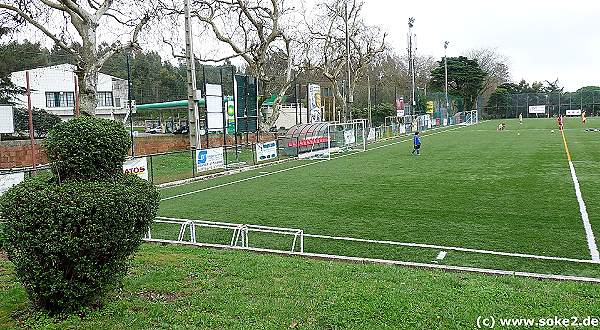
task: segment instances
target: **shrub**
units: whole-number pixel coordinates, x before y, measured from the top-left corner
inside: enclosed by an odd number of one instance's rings
[[[126,149],[122,140],[124,128],[120,124],[99,128],[98,124],[104,120],[89,118],[69,125],[61,125],[55,130],[50,132],[49,144],[54,156],[64,161],[58,166],[54,163],[52,168],[61,174],[60,181],[56,173],[37,175],[8,190],[0,199],[0,218],[6,219],[3,231],[4,241],[3,246],[14,265],[17,276],[34,304],[53,313],[74,311],[86,306],[95,306],[111,288],[118,286],[126,272],[131,255],[141,244],[141,239],[157,212],[159,195],[155,187],[134,175],[123,175],[120,159],[124,158]],[[98,149],[94,151],[86,145],[87,154],[71,149],[71,153],[64,149],[84,142],[82,135]],[[101,162],[100,171],[95,171],[90,158]],[[58,140],[59,136],[63,138],[72,138],[69,142]],[[77,168],[87,175],[77,175]],[[101,160],[101,155],[110,158]],[[121,150],[120,157],[115,150]],[[119,146],[111,145],[111,141]]]
[[[53,128],[45,140],[44,144],[53,173],[61,180],[106,180],[122,174],[122,166],[130,146],[129,134],[120,123],[106,119],[82,116],[67,122],[61,123]]]
[[[32,114],[32,118],[35,136],[42,138],[45,137],[50,130],[61,122],[61,120],[59,116],[48,112],[42,109],[33,109]],[[15,131],[21,135],[28,136],[29,124],[29,117],[28,110],[23,108],[17,108],[14,112],[14,125]]]

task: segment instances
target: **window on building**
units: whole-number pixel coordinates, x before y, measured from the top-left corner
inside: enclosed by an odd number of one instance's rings
[[[98,92],[98,107],[113,107],[114,105],[112,92]]]
[[[47,108],[70,107],[74,107],[74,92],[46,92],[46,106]]]

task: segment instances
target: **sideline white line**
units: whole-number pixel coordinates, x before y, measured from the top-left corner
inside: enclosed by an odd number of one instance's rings
[[[536,279],[557,280],[563,281],[567,280],[594,283],[600,283],[600,278],[585,277],[568,275],[563,275],[547,274],[513,271],[481,268],[457,266],[433,264],[380,259],[344,256],[323,254],[293,252],[260,248],[240,247],[233,247],[225,245],[202,243],[179,242],[175,241],[154,239],[143,239],[149,243],[170,244],[194,247],[200,247],[215,248],[227,250],[238,250],[287,256],[298,256],[319,259],[361,263],[366,263],[403,266],[415,268],[438,269],[446,271],[455,271],[477,273],[491,275],[499,275],[536,278]]]
[[[457,247],[418,243],[412,243],[392,241],[378,240],[365,239],[346,237],[341,237],[310,234],[304,233],[304,237],[349,241],[367,243],[384,244],[402,246],[423,248],[441,250],[449,250],[463,252],[504,256],[535,259],[572,262],[581,263],[600,264],[600,261],[562,257],[547,256],[519,253],[504,252],[488,250]]]
[[[505,252],[489,250],[467,248],[419,243],[400,242],[396,241],[364,239],[360,238],[345,237],[311,234],[304,232],[302,237],[307,238],[326,239],[342,241],[348,241],[365,243],[382,244],[417,248],[421,248],[439,250],[445,250],[474,253],[523,258],[558,261],[593,264],[600,264],[600,262],[587,259],[579,259],[563,257],[537,255],[520,253]],[[204,220],[186,219],[167,217],[159,217],[156,219],[161,219],[174,221],[178,221],[182,223],[193,221],[198,221],[202,222]],[[281,230],[298,231],[302,229],[282,228],[277,228]],[[240,224],[225,223],[219,222],[222,224],[226,224],[232,226],[239,226]]]
[[[576,195],[579,205],[579,207],[585,230],[588,246],[592,260],[600,263],[600,254],[597,247],[595,238],[588,215],[586,206],[581,193],[578,179],[576,175],[575,169],[571,160],[569,160],[569,165],[575,189]]]
[[[581,193],[578,179],[576,175],[575,169],[572,162],[572,158],[570,153],[565,135],[563,130],[561,130],[562,138],[572,178],[580,211],[586,234],[586,237],[591,257],[593,261],[600,262],[600,255],[597,247],[596,242],[587,211],[587,209]]]
[[[317,164],[324,162],[358,154],[362,154],[364,152],[359,151],[351,153],[332,158],[329,160],[326,159],[313,162],[288,168],[267,173],[226,183],[197,190],[168,197],[162,198],[161,201],[167,201],[173,199],[182,197],[223,187],[256,179],[275,174],[281,173],[300,168]],[[391,146],[412,140],[411,138],[403,140],[388,144],[371,148],[364,151],[365,152]],[[424,134],[423,137],[425,137],[443,133],[459,129],[467,126],[460,126],[454,128],[443,130],[429,134]]]

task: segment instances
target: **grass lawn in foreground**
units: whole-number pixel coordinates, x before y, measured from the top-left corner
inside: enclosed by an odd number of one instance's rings
[[[0,328],[91,329],[256,329],[269,328],[328,329],[345,328],[368,329],[475,329],[477,316],[528,318],[547,317],[597,316],[600,309],[600,286],[573,282],[542,281],[522,278],[492,276],[424,270],[390,266],[343,263],[242,252],[155,245],[143,245],[133,261],[133,266],[125,280],[123,289],[109,298],[103,309],[84,313],[83,317],[73,316],[63,320],[49,318],[41,313],[32,312],[24,291],[15,279],[10,262],[0,258]]]
[[[497,133],[498,120],[469,127],[423,133],[423,148],[421,157],[411,156],[411,142],[398,143],[354,155],[322,162],[303,161],[239,175],[162,190],[163,198],[222,184],[301,164],[307,166],[161,202],[160,215],[175,217],[304,229],[305,233],[428,244],[579,259],[591,259],[561,136],[553,119],[526,119],[522,126],[515,120],[507,120],[507,131]],[[590,220],[600,233],[599,190],[594,188],[599,179],[597,166],[600,156],[597,146],[600,133],[584,132],[578,119],[572,117],[566,121],[566,137],[570,145],[585,201],[589,203]],[[454,265],[549,273],[600,277],[600,265],[527,259],[450,251],[442,263]],[[404,248],[306,238],[305,252],[324,253],[425,262],[433,261],[440,250]],[[274,238],[254,236],[251,240],[260,247],[273,247],[289,249],[289,242],[279,242]],[[228,242],[229,237],[223,233],[213,235],[206,230],[205,235]],[[600,120],[593,118],[588,121],[588,126],[600,126]]]

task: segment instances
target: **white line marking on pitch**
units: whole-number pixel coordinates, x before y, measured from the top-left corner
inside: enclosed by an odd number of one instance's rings
[[[296,169],[308,166],[318,164],[329,160],[320,160],[313,162],[309,163],[292,167],[263,174],[226,183],[197,190],[168,197],[162,198],[161,201],[165,201],[186,196],[219,188],[235,184],[240,183],[259,178],[285,172]],[[365,152],[382,148],[413,140],[409,138],[407,139],[384,145],[371,148],[366,150]],[[423,135],[423,137],[430,136],[447,132],[459,129],[467,126],[460,126],[455,128],[444,130],[429,134]],[[330,159],[333,160],[349,156],[364,153],[362,152],[355,152],[348,154],[343,155]]]
[[[185,246],[214,248],[228,250],[238,250],[289,256],[297,256],[330,260],[338,260],[352,262],[369,263],[404,266],[418,268],[439,269],[449,271],[458,271],[469,272],[492,275],[499,275],[529,277],[539,279],[566,280],[596,283],[600,283],[600,278],[584,277],[578,276],[547,274],[491,269],[458,266],[433,264],[392,260],[366,258],[312,253],[304,253],[258,248],[214,244],[202,243],[195,243],[154,239],[144,239],[144,241],[151,243],[172,244]]]
[[[564,133],[564,131],[561,131],[565,150],[567,157],[572,178],[581,215],[582,220],[584,225],[588,246],[592,260],[596,262],[600,262],[600,254],[597,247],[596,242],[587,211],[585,203],[582,196],[579,183],[574,166],[572,162],[572,159]]]
[[[357,238],[324,235],[312,234],[304,232],[303,237],[308,238],[326,239],[344,241],[349,241],[365,243],[382,244],[417,248],[421,248],[439,250],[444,252],[448,250],[453,251],[493,255],[524,258],[558,261],[592,264],[600,264],[600,262],[587,259],[578,259],[563,257],[548,256],[518,253],[505,252],[488,250],[476,249],[451,246],[447,246],[419,243],[414,243],[383,240],[377,240]],[[186,219],[160,216],[156,219],[177,221],[181,222],[202,221],[197,219]],[[297,231],[301,229],[279,228],[281,229]],[[239,224],[224,223],[222,224],[235,225],[241,225]]]
[[[572,258],[548,256],[536,255],[529,254],[504,252],[488,250],[465,248],[460,247],[436,245],[432,244],[412,243],[392,241],[376,240],[356,238],[331,236],[325,235],[319,235],[304,233],[305,238],[310,237],[314,238],[329,239],[347,241],[351,241],[367,243],[383,244],[432,249],[441,250],[447,250],[483,254],[498,255],[500,256],[515,257],[537,259],[544,260],[563,261],[581,263],[600,264],[600,261],[590,260],[585,260]]]
[[[445,251],[440,251],[436,258],[436,260],[443,260],[447,254],[447,252]]]
[[[581,215],[585,229],[588,246],[592,260],[600,262],[600,254],[597,247],[595,237],[592,229],[587,210],[586,206],[581,193],[578,179],[572,161],[569,161],[569,165],[573,181],[578,202]]]

